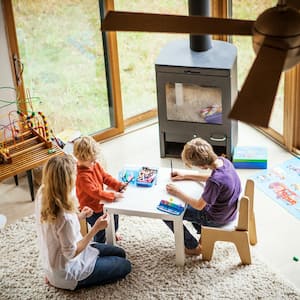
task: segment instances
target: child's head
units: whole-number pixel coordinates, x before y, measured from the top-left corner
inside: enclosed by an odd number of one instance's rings
[[[197,166],[199,167],[212,165],[212,163],[216,160],[218,156],[215,153],[212,147],[208,142],[201,138],[195,138],[190,141],[186,143],[182,152],[181,156],[184,163],[189,166]]]
[[[92,137],[88,136],[83,136],[76,140],[74,143],[73,153],[77,160],[82,161],[94,161],[96,160],[99,153],[99,147],[97,143]]]
[[[65,155],[63,156],[58,156],[50,158],[46,164],[43,169],[42,188],[42,199],[41,220],[50,222],[55,220],[58,214],[62,210],[68,211],[70,212],[75,211],[75,203],[71,193],[73,189],[75,184],[76,174],[76,164],[73,158],[69,155]]]

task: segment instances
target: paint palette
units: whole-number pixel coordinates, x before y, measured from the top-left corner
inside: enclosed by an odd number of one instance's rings
[[[158,209],[165,212],[175,215],[180,215],[184,210],[184,206],[180,204],[177,204],[172,201],[165,200],[161,200],[157,208]]]

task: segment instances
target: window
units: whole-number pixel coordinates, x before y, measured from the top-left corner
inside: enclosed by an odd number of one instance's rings
[[[156,115],[156,94],[154,68],[156,58],[161,48],[170,40],[187,37],[187,36],[147,33],[112,32],[101,34],[99,30],[100,22],[99,5],[103,16],[106,10],[116,9],[123,10],[187,14],[187,0],[179,0],[175,3],[165,0],[146,1],[142,0],[133,1],[117,0],[95,0],[79,1],[71,0],[60,2],[53,0],[44,3],[32,1],[25,4],[20,0],[2,0],[4,15],[12,53],[10,57],[23,59],[25,87],[31,91],[31,96],[39,97],[38,105],[44,110],[43,106],[50,103],[53,107],[50,111],[52,122],[59,125],[58,119],[65,119],[71,127],[75,126],[84,133],[94,133],[98,140],[123,132],[124,126]],[[300,93],[298,87],[300,72],[300,66],[298,65],[283,74],[278,91],[269,128],[262,130],[290,150],[297,151],[300,147]],[[255,20],[259,12],[276,4],[277,0],[253,0],[242,1],[236,0],[222,1],[212,0],[212,16],[226,17],[231,10],[234,18]],[[252,47],[251,37],[232,36],[233,42],[238,48],[238,82],[240,87],[255,57]],[[26,97],[22,83],[19,87],[21,96]],[[62,82],[62,89],[54,88],[56,81]],[[217,35],[213,38],[227,39],[227,37]],[[15,30],[17,33],[20,51],[15,36]],[[12,3],[14,4],[15,20],[12,11]],[[64,21],[65,27],[56,26]],[[38,27],[44,29],[41,33]]]
[[[82,2],[70,0],[66,1],[31,1],[30,3],[19,0],[13,0],[13,6],[20,57],[24,67],[23,78],[25,87],[31,92],[25,96],[33,98],[33,107],[38,111],[42,111],[47,115],[50,125],[57,133],[67,128],[78,129],[84,134],[92,134],[114,126],[115,122],[111,103],[109,97],[106,78],[102,37],[99,31],[100,24],[99,5],[98,0],[91,0]]]

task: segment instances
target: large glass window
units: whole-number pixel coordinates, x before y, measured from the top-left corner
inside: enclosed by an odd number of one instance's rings
[[[150,110],[157,108],[157,103],[155,79],[155,61],[163,47],[170,41],[176,39],[188,39],[189,35],[130,32],[117,32],[120,70],[121,88],[123,104],[123,111],[124,119],[126,119]],[[155,0],[151,1],[139,0],[132,1],[120,0],[114,0],[115,6],[115,10],[147,12],[156,13],[183,14],[188,14],[188,0],[169,1]]]
[[[30,91],[31,97],[35,97],[33,103],[34,110],[45,112],[51,126],[57,133],[67,128],[80,130],[84,134],[92,134],[111,127],[114,123],[113,111],[108,97],[102,39],[100,28],[100,21],[99,4],[97,0],[88,0],[84,1],[72,0],[59,1],[55,0],[43,1],[31,1],[13,0],[13,6],[20,56],[24,66],[23,78],[25,87]]]

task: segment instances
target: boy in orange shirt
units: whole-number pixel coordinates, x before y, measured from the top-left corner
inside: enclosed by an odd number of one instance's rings
[[[126,189],[126,184],[119,181],[106,172],[100,164],[96,160],[99,148],[99,146],[93,138],[89,136],[85,136],[78,139],[74,143],[73,153],[77,160],[76,192],[81,209],[86,206],[90,207],[93,211],[93,215],[87,218],[87,221],[92,227],[98,218],[103,215],[103,204],[99,202],[103,200],[112,202],[124,196],[120,191]],[[105,243],[106,238],[105,234],[105,230],[101,230],[94,236],[94,241],[101,243]],[[114,215],[115,229],[118,230],[118,215]],[[104,185],[113,190],[104,190]]]

